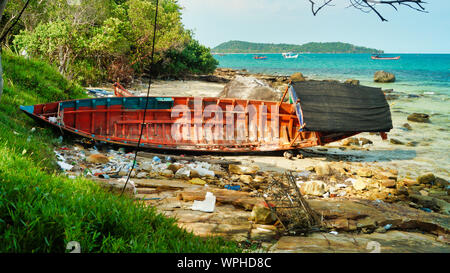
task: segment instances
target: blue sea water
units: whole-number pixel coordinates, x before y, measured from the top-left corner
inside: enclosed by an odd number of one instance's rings
[[[366,156],[371,156],[382,165],[390,167],[398,167],[402,176],[413,178],[429,170],[442,178],[450,179],[450,54],[387,54],[383,56],[400,56],[400,60],[372,60],[370,54],[300,54],[297,59],[284,59],[281,54],[265,54],[267,60],[257,60],[253,59],[254,54],[228,54],[224,56],[215,55],[221,68],[246,69],[251,73],[260,73],[274,75],[289,75],[298,72],[311,79],[331,79],[338,80],[355,79],[360,80],[362,85],[392,89],[400,95],[398,99],[389,101],[393,122],[394,129],[389,133],[389,137],[396,138],[405,143],[410,142],[416,142],[416,146],[396,145],[373,138],[374,146]],[[379,70],[384,70],[395,74],[397,80],[393,83],[373,83],[373,74]],[[407,116],[413,112],[430,114],[431,123],[415,123],[407,120]],[[411,124],[414,130],[406,131],[402,125],[407,122]],[[366,133],[361,135],[369,138],[374,137]]]
[[[387,54],[383,56],[401,56],[400,60],[372,60],[369,54],[300,54],[297,59],[284,59],[281,54],[263,54],[268,57],[266,60],[257,60],[253,59],[254,54],[228,54],[224,56],[214,55],[219,62],[219,67],[239,69],[246,69],[252,73],[260,73],[276,75],[290,75],[296,72],[302,72],[305,76],[315,79],[331,79],[344,80],[350,78],[358,79],[363,83],[373,83],[373,76],[376,71],[383,70],[396,74],[396,86],[399,91],[406,91],[413,93],[434,92],[438,94],[450,95],[450,54]]]

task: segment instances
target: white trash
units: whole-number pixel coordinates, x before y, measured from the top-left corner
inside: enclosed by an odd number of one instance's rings
[[[351,182],[353,185],[357,180],[353,178],[349,178],[344,181],[346,182]]]
[[[74,166],[61,161],[58,161],[57,163],[61,168],[62,170],[66,171],[70,171]]]
[[[185,167],[182,167],[184,168],[180,168],[175,174],[175,177],[178,178],[189,178],[191,173],[191,171]]]
[[[210,212],[214,212],[215,208],[216,198],[211,192],[207,192],[204,201],[199,201],[195,200],[193,204],[191,209],[195,211]]]

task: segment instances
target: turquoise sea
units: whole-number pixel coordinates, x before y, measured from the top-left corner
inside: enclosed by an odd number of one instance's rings
[[[224,56],[214,55],[219,62],[219,67],[223,67],[239,69],[247,69],[249,72],[279,75],[290,75],[296,72],[301,72],[305,75],[311,78],[344,80],[350,78],[354,78],[366,82],[371,82],[375,71],[380,70],[385,70],[395,74],[397,79],[396,84],[398,88],[405,89],[415,93],[426,92],[432,92],[450,95],[450,54],[386,54],[382,56],[401,56],[400,60],[372,60],[369,54],[300,54],[297,59],[285,59],[279,54],[263,54],[268,57],[267,60],[257,60],[253,59],[254,54],[228,54]]]
[[[373,162],[391,167],[398,167],[401,174],[413,177],[429,170],[446,179],[450,179],[450,54],[386,54],[382,56],[400,56],[400,60],[372,60],[369,54],[300,54],[297,59],[284,59],[281,54],[259,54],[267,56],[267,60],[257,60],[253,59],[254,54],[228,54],[224,56],[217,55],[213,56],[219,61],[219,67],[238,69],[246,69],[251,73],[261,73],[273,75],[289,75],[298,72],[311,79],[333,79],[338,80],[357,79],[364,85],[378,87],[385,89],[393,89],[398,98],[389,101],[392,115],[394,128],[389,134],[390,138],[395,138],[405,143],[414,143],[414,146],[400,145],[394,145],[365,133],[361,135],[375,140],[370,153],[349,152]],[[379,70],[384,70],[395,74],[397,82],[384,84],[373,82],[373,74]],[[407,120],[407,116],[414,112],[430,114],[431,123],[415,123]],[[406,131],[402,126],[408,121],[414,130]]]

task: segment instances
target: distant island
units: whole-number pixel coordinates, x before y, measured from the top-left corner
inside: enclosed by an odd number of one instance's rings
[[[301,45],[289,44],[258,43],[247,42],[243,41],[229,41],[214,47],[211,51],[214,53],[280,53],[285,52],[308,53],[362,53],[379,54],[384,53],[384,51],[360,46],[356,46],[348,43],[336,42],[327,42],[323,43],[319,42],[312,42]]]

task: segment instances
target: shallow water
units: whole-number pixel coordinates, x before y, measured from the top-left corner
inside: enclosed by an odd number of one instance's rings
[[[224,67],[238,69],[246,69],[252,73],[262,73],[276,75],[290,75],[296,72],[301,72],[307,77],[313,79],[335,79],[343,81],[350,78],[360,80],[362,85],[392,89],[401,96],[397,99],[388,101],[391,107],[394,128],[388,135],[405,143],[413,141],[417,142],[417,146],[411,147],[404,145],[394,145],[368,133],[360,134],[359,137],[366,137],[375,142],[369,146],[370,152],[364,151],[331,149],[330,152],[356,156],[354,161],[371,162],[388,167],[397,167],[401,175],[413,177],[425,172],[430,171],[446,179],[450,179],[450,54],[392,54],[401,56],[400,60],[389,61],[379,60],[371,60],[369,54],[301,54],[298,59],[285,59],[279,54],[267,54],[268,60],[254,60],[251,54],[229,54],[224,56],[214,56],[219,62],[219,67]],[[383,70],[394,73],[396,77],[396,83],[373,83],[373,76],[376,70]],[[430,114],[432,123],[418,123],[407,121],[407,116],[414,112]],[[414,128],[410,131],[404,130],[402,125],[407,122]]]

